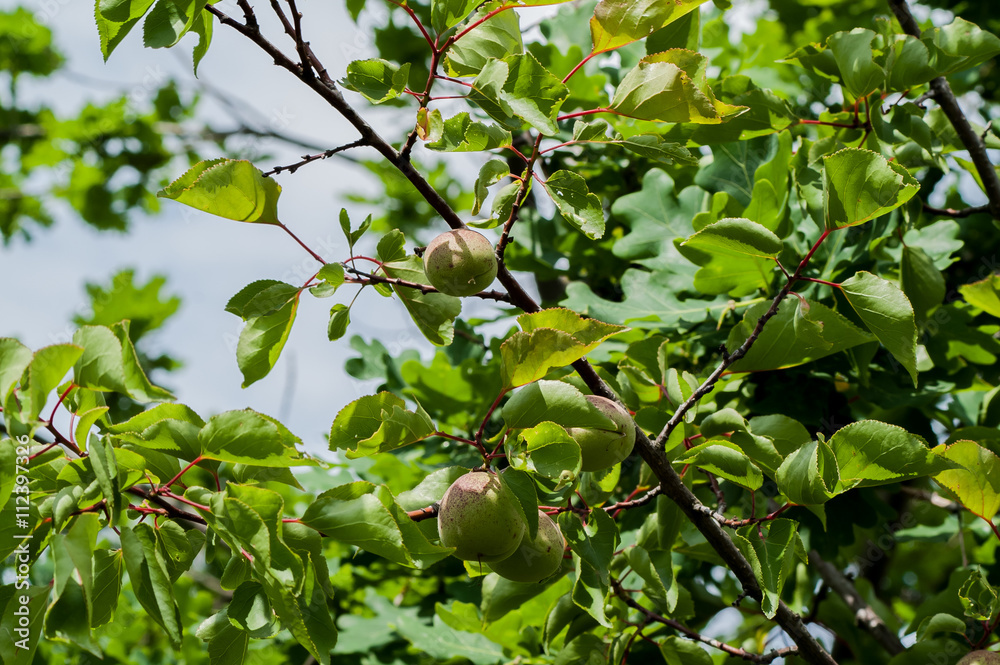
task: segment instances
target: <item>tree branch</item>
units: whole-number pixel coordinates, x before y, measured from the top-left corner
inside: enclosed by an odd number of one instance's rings
[[[300,161],[290,165],[284,166],[277,166],[261,175],[268,177],[283,172],[294,173],[301,167],[314,161],[326,159],[344,151],[354,148],[366,145],[365,139],[359,139],[354,142],[311,155],[304,155]]]
[[[183,519],[198,524],[203,525],[207,524],[206,520],[200,516],[183,510],[179,508],[162,497],[152,493],[148,493],[136,487],[126,489],[127,492],[157,505],[166,510],[169,516],[176,519]]]
[[[664,617],[643,606],[629,596],[627,592],[622,588],[619,580],[612,579],[611,584],[614,591],[630,607],[642,613],[646,618],[676,630],[688,638],[715,648],[735,657],[741,658],[750,662],[766,664],[778,659],[799,653],[797,647],[787,647],[776,649],[764,654],[757,654],[748,652],[741,648],[735,647],[715,639],[704,636],[675,620]]]
[[[258,32],[232,19],[212,4],[204,8],[218,18],[221,23],[238,31],[256,44],[274,59],[275,64],[288,70],[316,92],[346,119],[368,143],[400,171],[452,228],[465,228],[462,220],[433,186],[359,115],[332,83],[302,76],[300,68]],[[643,459],[649,464],[660,481],[663,492],[678,504],[729,566],[741,583],[746,593],[759,601],[763,597],[751,567],[724,530],[716,521],[698,509],[702,504],[684,484],[661,449],[656,449],[642,431],[638,428],[636,445]],[[780,602],[775,620],[798,645],[798,652],[806,661],[815,665],[837,665],[834,660],[808,631],[798,615]],[[514,277],[505,264],[500,264],[497,277],[508,292],[511,303],[528,313],[539,311],[539,306]],[[572,365],[594,393],[617,401],[615,396],[585,358]],[[762,317],[759,328],[767,321]]]
[[[990,207],[987,205],[972,207],[962,209],[942,208],[935,208],[923,202],[922,207],[925,212],[935,215],[945,216],[955,218],[965,218],[976,214],[985,213],[990,213]]]
[[[975,132],[961,108],[945,77],[938,77],[929,82],[933,96],[952,125],[969,154],[978,172],[989,201],[989,210],[995,219],[1000,219],[1000,179],[988,156],[983,138]],[[920,39],[922,32],[911,13],[906,0],[888,0],[889,5],[905,33]]]
[[[365,283],[381,283],[414,289],[419,291],[424,294],[431,293],[439,293],[438,289],[432,286],[379,275],[372,273],[368,273],[345,265],[345,271],[362,277]],[[494,290],[480,292],[469,297],[477,297],[486,300],[493,300],[499,302],[510,303],[510,296],[506,293]]]
[[[813,550],[809,553],[810,562],[815,565],[821,577],[828,586],[843,599],[853,613],[857,625],[870,633],[881,646],[891,655],[897,655],[905,650],[897,635],[891,632],[881,618],[865,600],[861,598],[851,581],[837,568],[822,558],[817,551]]]

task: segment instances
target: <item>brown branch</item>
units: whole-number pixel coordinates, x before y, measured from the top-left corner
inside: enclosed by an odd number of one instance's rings
[[[442,196],[419,172],[410,162],[401,158],[398,152],[371,127],[346,100],[329,77],[324,75],[325,70],[320,70],[320,79],[303,77],[298,66],[260,33],[233,19],[213,5],[206,5],[205,10],[213,14],[222,24],[232,28],[249,39],[271,57],[276,65],[289,71],[317,93],[345,118],[356,130],[365,141],[401,172],[451,228],[457,229],[465,226],[461,219]]]
[[[882,647],[891,655],[899,654],[905,650],[897,635],[890,631],[885,623],[866,601],[861,598],[851,581],[837,568],[822,558],[817,551],[812,550],[809,554],[810,563],[814,564],[824,582],[828,586],[844,600],[854,615],[856,625],[869,632]]]
[[[304,155],[300,161],[290,165],[284,166],[277,166],[261,175],[267,177],[285,172],[294,173],[301,167],[314,161],[326,159],[346,150],[366,145],[365,139],[359,139],[354,142],[318,153],[310,155]]]
[[[650,502],[661,493],[661,488],[658,486],[651,489],[642,496],[636,499],[622,501],[603,507],[604,510],[616,516],[619,511],[644,505]]]
[[[733,656],[755,663],[770,663],[778,658],[790,656],[798,653],[798,649],[794,647],[787,647],[772,650],[764,654],[755,654],[703,635],[672,619],[667,618],[643,606],[629,596],[627,591],[622,588],[619,580],[612,579],[611,584],[614,591],[628,606],[640,612],[649,620],[659,623],[675,630],[692,640],[705,644]]]
[[[87,453],[81,450],[78,445],[69,440],[50,423],[45,427],[53,436],[56,442],[70,450],[79,457],[86,457]]]
[[[922,489],[904,485],[900,488],[902,492],[918,499],[926,501],[937,507],[941,508],[957,514],[965,508],[960,504],[944,497],[939,494]]]
[[[151,493],[146,492],[136,487],[126,489],[125,491],[157,505],[166,510],[168,515],[172,518],[179,519],[183,519],[198,524],[203,525],[207,524],[206,520],[200,516],[186,511],[179,508],[162,497]]]
[[[439,509],[439,503],[436,502],[428,507],[407,512],[407,516],[413,521],[416,522],[436,517]]]
[[[934,79],[930,82],[930,88],[933,93],[933,97],[951,123],[962,143],[968,151],[979,175],[989,201],[988,208],[995,219],[1000,219],[1000,179],[988,156],[983,138],[975,132],[961,108],[946,78],[942,76]],[[922,32],[911,13],[906,0],[888,0],[889,5],[905,33],[920,39]]]
[[[379,275],[372,273],[368,273],[345,265],[345,271],[360,276],[363,280],[353,280],[349,279],[348,281],[367,284],[368,283],[381,283],[414,289],[426,294],[431,293],[441,293],[437,289],[431,286],[414,282]],[[506,293],[494,290],[481,292],[468,297],[477,297],[486,300],[493,300],[499,302],[510,303],[510,296]]]
[[[935,215],[945,216],[955,218],[965,218],[976,214],[985,213],[990,213],[990,209],[988,205],[964,208],[965,209],[939,208],[935,208],[923,202],[922,207],[925,212]]]

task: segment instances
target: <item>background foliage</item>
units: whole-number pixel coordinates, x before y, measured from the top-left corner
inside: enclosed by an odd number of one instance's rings
[[[144,338],[178,309],[160,278],[139,284],[129,271],[87,288],[93,309],[69,343],[31,350],[11,338],[0,339],[0,400],[5,434],[34,439],[29,465],[18,459],[8,437],[0,448],[0,555],[13,551],[18,496],[30,498],[32,635],[28,651],[15,646],[15,568],[5,569],[0,592],[2,662],[134,662],[593,663],[805,660],[814,663],[954,663],[971,648],[992,645],[998,621],[995,514],[1000,506],[997,253],[1000,192],[987,150],[1000,147],[994,130],[998,18],[985,3],[927,2],[918,38],[905,3],[771,0],[741,33],[726,3],[559,2],[549,18],[537,19],[537,2],[395,4],[373,36],[379,57],[327,72],[308,46],[323,31],[293,4],[271,3],[287,35],[264,34],[249,3],[100,1],[95,10],[97,33],[106,59],[125,38],[189,50],[196,70],[216,29],[237,29],[350,121],[359,134],[290,166],[240,160],[217,132],[188,136],[173,130],[198,104],[167,82],[142,109],[124,99],[67,117],[18,102],[18,80],[49,76],[62,64],[58,49],[22,8],[0,16],[0,60],[11,84],[0,100],[4,160],[0,226],[5,242],[44,234],[58,203],[99,229],[127,230],[130,213],[156,211],[163,197],[232,220],[275,226],[317,259],[317,275],[300,285],[264,276],[219,304],[245,322],[235,355],[246,385],[269,379],[300,308],[332,304],[328,336],[358,351],[345,370],[354,377],[382,381],[376,393],[330,412],[329,462],[302,453],[301,440],[269,415],[248,410],[209,414],[176,402],[165,388],[175,359],[145,351]],[[523,505],[556,514],[569,546],[563,570],[542,584],[514,584],[454,559],[437,542],[434,506],[452,480],[485,460],[500,467]],[[281,221],[280,181],[343,152],[383,185],[384,196],[354,196],[328,215],[344,232],[339,256],[320,256]],[[498,287],[471,304],[430,289],[414,251],[447,227],[468,223],[491,234],[502,262]],[[560,429],[590,416],[583,393],[613,395],[631,410],[642,432],[634,455],[612,471],[579,473],[579,447]],[[366,299],[398,297],[429,344],[391,355],[379,339],[346,338]],[[381,137],[363,119],[376,113],[392,117],[399,134]],[[965,132],[949,103],[958,95],[972,125]],[[74,414],[70,431],[55,425],[60,408]],[[373,8],[348,0],[356,21]],[[363,222],[356,209],[379,209]]]

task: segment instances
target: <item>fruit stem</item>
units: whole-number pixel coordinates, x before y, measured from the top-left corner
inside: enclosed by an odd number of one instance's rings
[[[501,401],[508,391],[508,388],[503,388],[485,415],[477,432],[474,443],[481,453],[486,461],[489,461],[490,455],[486,451],[482,443],[483,436],[486,425],[492,414],[499,405]]]

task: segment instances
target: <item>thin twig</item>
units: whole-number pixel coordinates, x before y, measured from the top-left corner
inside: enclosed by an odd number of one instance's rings
[[[363,278],[363,281],[353,280],[347,280],[359,283],[380,283],[409,288],[417,290],[424,294],[433,293],[440,293],[437,289],[431,286],[414,282],[383,276],[373,273],[368,273],[345,265],[345,271]],[[506,293],[494,290],[481,292],[468,297],[476,297],[486,300],[493,300],[499,302],[510,303],[510,296]]]
[[[290,165],[284,166],[277,166],[270,170],[262,174],[265,178],[283,172],[294,173],[301,167],[314,161],[326,159],[346,150],[367,145],[365,139],[359,139],[354,142],[318,153],[310,155],[304,155],[300,161]]]
[[[627,591],[622,588],[619,580],[612,579],[611,584],[612,588],[618,596],[622,598],[627,605],[640,612],[649,620],[662,624],[675,630],[692,640],[705,644],[730,655],[755,663],[767,664],[777,659],[793,655],[798,653],[798,649],[794,646],[775,649],[763,654],[755,654],[703,635],[672,619],[667,618],[643,606],[629,596]]]
[[[939,106],[954,128],[959,138],[969,153],[972,161],[975,166],[989,201],[988,208],[995,219],[1000,219],[1000,178],[989,158],[983,138],[975,132],[961,108],[946,78],[942,76],[934,79],[930,82],[930,87]],[[890,6],[905,33],[920,39],[922,32],[911,13],[906,0],[888,0]]]
[[[965,209],[939,208],[935,208],[923,202],[922,207],[925,212],[935,215],[945,216],[955,218],[965,218],[977,214],[986,213],[990,213],[990,207],[987,205],[964,208]]]
[[[859,594],[853,584],[839,569],[823,559],[816,550],[812,550],[809,554],[810,563],[814,564],[821,577],[828,586],[843,599],[854,615],[856,625],[869,632],[878,643],[891,655],[899,654],[905,650],[897,635],[890,631],[883,620]]]

